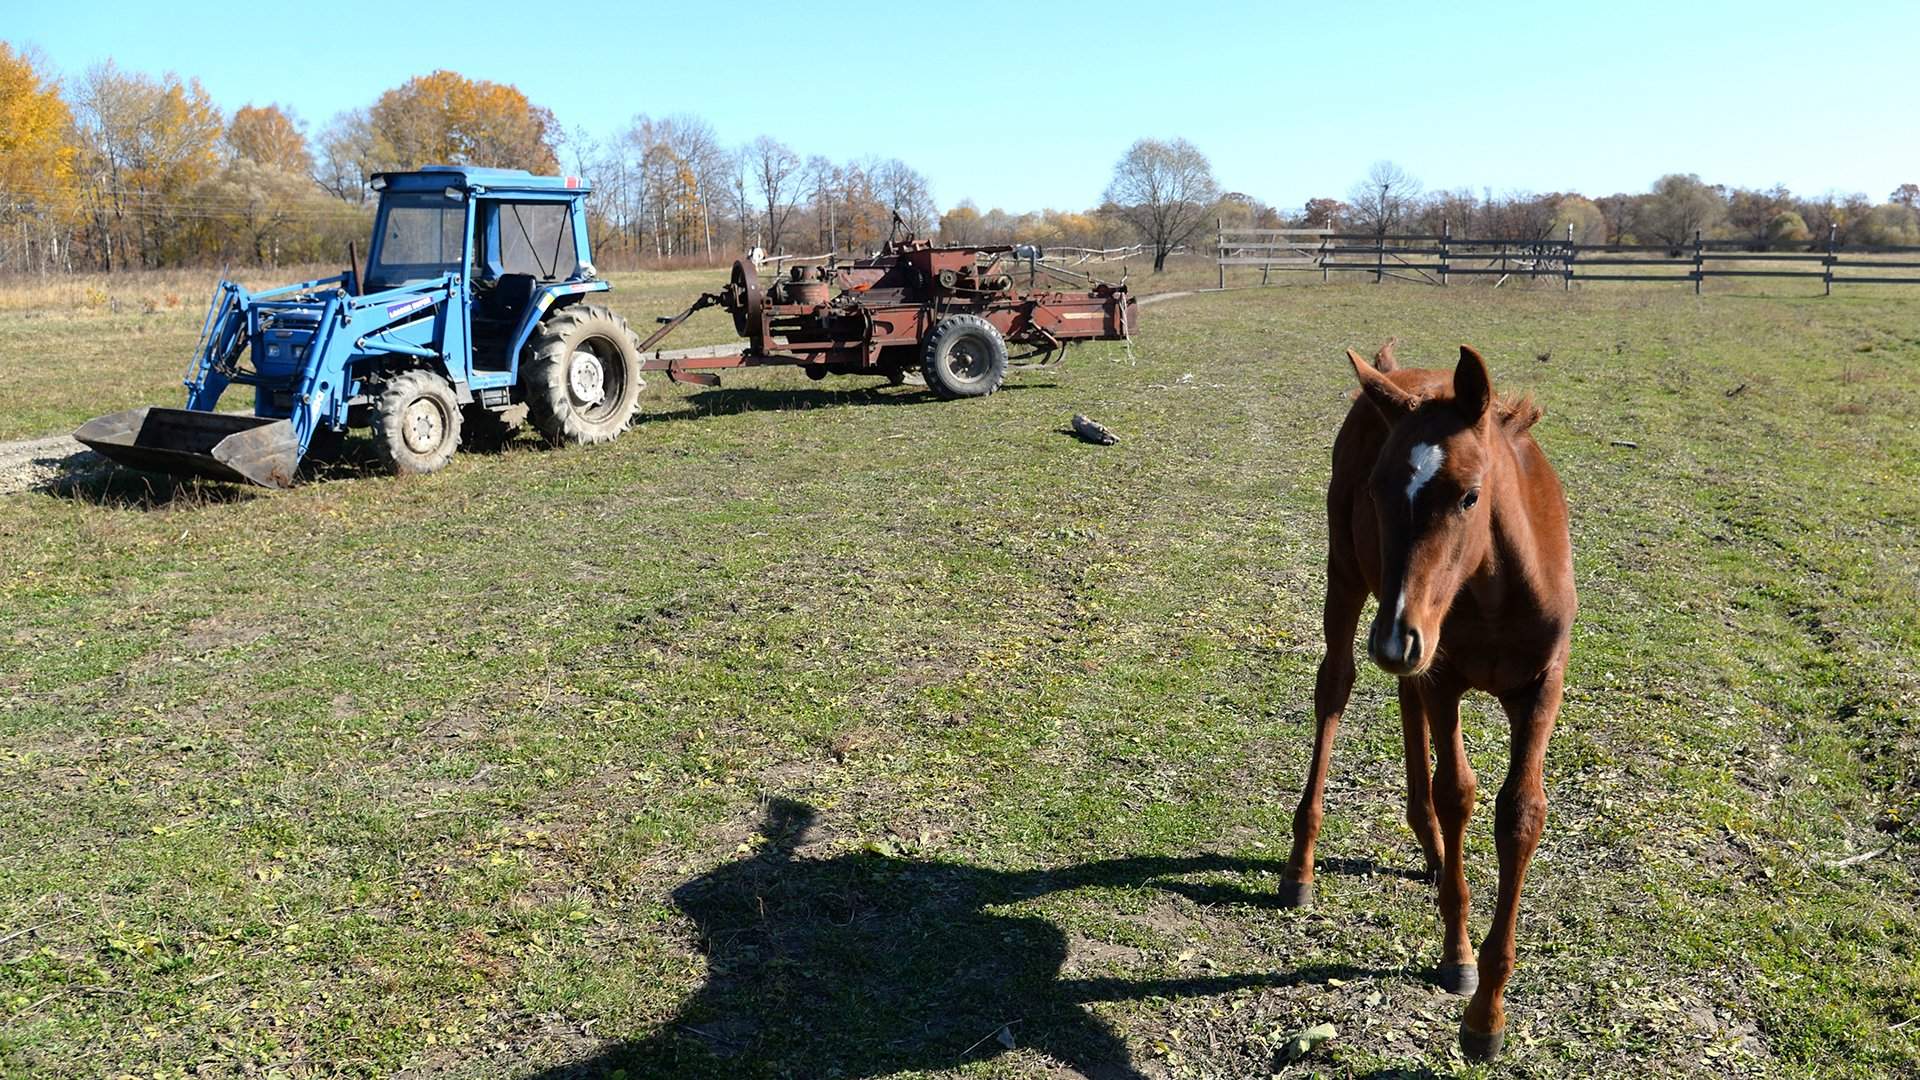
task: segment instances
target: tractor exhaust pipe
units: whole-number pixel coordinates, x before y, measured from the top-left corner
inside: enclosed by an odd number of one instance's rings
[[[299,458],[298,436],[291,420],[158,407],[147,407],[106,415],[87,422],[76,431],[73,438],[112,460],[133,468],[179,476],[191,476],[284,489],[293,485]]]

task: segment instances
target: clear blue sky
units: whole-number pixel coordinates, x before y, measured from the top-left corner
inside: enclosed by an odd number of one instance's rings
[[[610,135],[636,114],[699,113],[731,144],[769,133],[806,155],[900,157],[929,176],[943,208],[969,195],[984,208],[1081,208],[1096,203],[1117,159],[1137,136],[1186,136],[1210,155],[1222,185],[1283,206],[1346,192],[1375,159],[1394,159],[1433,189],[1640,191],[1664,171],[1691,171],[1719,184],[1865,192],[1876,200],[1920,174],[1913,77],[1920,64],[1920,3],[1640,2],[1531,4],[1134,2],[850,3],[839,18],[834,3],[404,3],[319,2],[294,15],[260,3],[0,0],[0,40],[39,47],[60,73],[72,76],[109,57],[127,69],[197,76],[225,109],[278,101],[316,129],[338,111],[368,104],[383,90],[437,67],[517,85],[569,127]]]

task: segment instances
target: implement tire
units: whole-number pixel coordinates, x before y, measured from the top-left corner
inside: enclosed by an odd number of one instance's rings
[[[550,442],[559,445],[605,442],[614,439],[631,423],[642,386],[637,342],[626,321],[604,307],[575,304],[551,313],[531,338],[521,370],[521,383],[531,422]]]
[[[997,390],[1004,380],[1008,359],[1006,344],[1000,332],[982,317],[960,313],[943,319],[922,344],[921,367],[927,386],[939,396],[948,399],[984,396]]]
[[[439,470],[450,461],[460,443],[463,414],[451,384],[437,372],[413,368],[384,377],[371,405],[370,424],[377,461],[388,471],[397,475],[425,474]]]

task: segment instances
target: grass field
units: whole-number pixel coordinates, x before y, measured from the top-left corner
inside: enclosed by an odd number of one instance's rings
[[[1630,288],[1578,292],[1313,285],[1175,299],[1147,309],[1132,351],[1105,345],[975,402],[766,370],[713,389],[649,386],[645,423],[607,447],[462,456],[442,474],[404,481],[347,473],[274,495],[101,480],[0,498],[0,1072],[18,1076],[997,1077],[1912,1075],[1920,1066],[1920,477],[1920,313],[1891,289],[1801,300]],[[1446,361],[1461,340],[1484,349],[1503,388],[1533,390],[1547,409],[1538,433],[1569,489],[1582,602],[1564,715],[1548,756],[1549,824],[1526,892],[1507,1055],[1491,1070],[1464,1067],[1453,1046],[1461,1003],[1432,986],[1439,920],[1403,817],[1398,719],[1388,678],[1363,672],[1336,754],[1315,911],[1270,904],[1309,747],[1329,448],[1351,378],[1340,352],[1392,336],[1404,361]],[[199,301],[153,314],[0,307],[0,438],[43,434],[122,405],[173,400]],[[1506,735],[1496,709],[1469,698],[1467,737],[1486,797],[1468,838],[1476,932],[1486,926],[1495,867],[1488,831]],[[636,324],[713,282],[709,275],[643,275],[613,295]],[[1109,423],[1124,441],[1095,449],[1060,433],[1074,410]],[[1298,1063],[1281,1052],[1293,1032],[1324,1021],[1338,1033]]]

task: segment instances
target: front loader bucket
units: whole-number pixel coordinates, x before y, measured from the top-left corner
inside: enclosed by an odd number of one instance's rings
[[[148,407],[111,414],[89,421],[76,431],[73,438],[122,465],[150,471],[283,488],[292,486],[299,458],[298,436],[290,420],[158,407]]]

